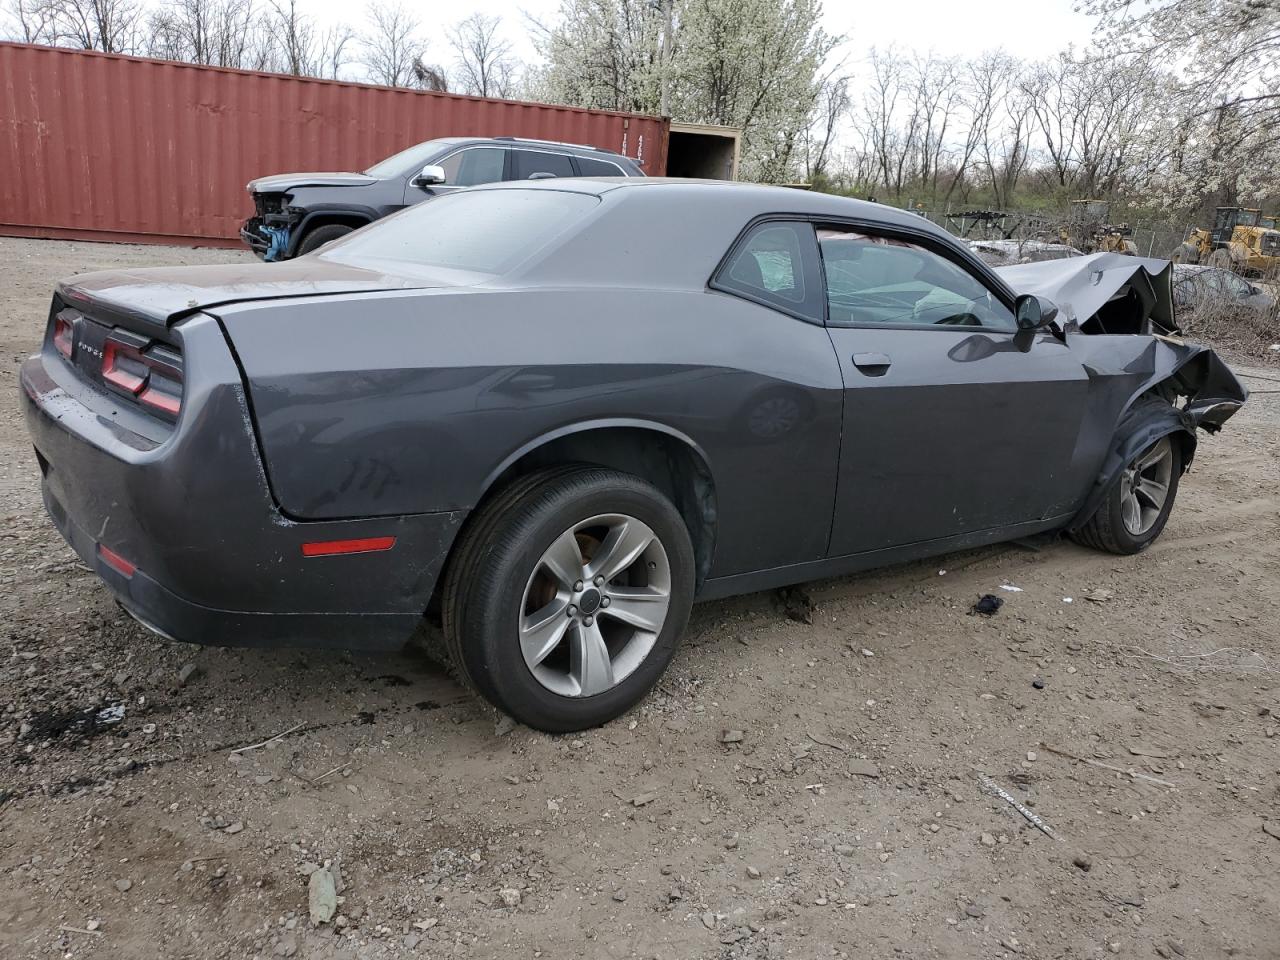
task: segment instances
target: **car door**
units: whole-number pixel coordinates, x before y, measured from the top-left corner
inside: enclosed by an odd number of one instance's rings
[[[1048,332],[1018,335],[1007,293],[989,288],[978,272],[941,243],[921,237],[842,227],[817,230],[828,303],[827,325],[845,377],[844,422],[830,556],[841,556],[1016,525],[1065,514],[1079,497],[1079,478],[1069,469],[1087,402],[1088,376],[1067,345]]]

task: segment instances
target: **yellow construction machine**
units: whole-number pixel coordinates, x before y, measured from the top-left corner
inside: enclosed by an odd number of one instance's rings
[[[1060,242],[1077,248],[1086,253],[1107,252],[1136,255],[1138,250],[1132,239],[1133,229],[1126,223],[1113,224],[1110,219],[1110,202],[1102,200],[1073,200],[1071,206],[1068,222],[1059,228]]]
[[[1177,263],[1205,264],[1231,270],[1246,276],[1273,277],[1280,273],[1280,233],[1274,216],[1264,217],[1259,210],[1234,207],[1217,207],[1213,229],[1193,228],[1186,239],[1173,253],[1170,259]]]

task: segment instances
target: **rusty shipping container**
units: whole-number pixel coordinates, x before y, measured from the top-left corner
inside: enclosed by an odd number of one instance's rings
[[[661,118],[296,77],[22,44],[0,43],[0,235],[237,246],[240,222],[253,211],[244,186],[252,178],[274,173],[311,170],[360,170],[416,142],[443,136],[515,136],[587,144],[635,157],[649,174],[665,173],[668,122]]]

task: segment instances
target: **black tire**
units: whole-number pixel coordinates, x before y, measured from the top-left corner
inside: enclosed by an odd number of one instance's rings
[[[517,480],[491,500],[469,522],[447,572],[442,599],[444,645],[455,674],[495,706],[527,726],[553,733],[576,731],[604,724],[630,709],[647,694],[674,656],[686,625],[693,598],[695,561],[688,531],[678,511],[660,491],[639,478],[603,468],[575,465],[552,468]],[[665,552],[671,576],[667,613],[647,654],[617,685],[592,696],[563,696],[541,683],[526,662],[520,646],[520,624],[524,611],[526,588],[553,542],[579,523],[604,514],[624,514],[648,526]]]
[[[1230,252],[1224,248],[1218,248],[1211,252],[1206,262],[1208,266],[1215,267],[1226,270],[1234,270],[1234,263]]]
[[[1153,524],[1140,534],[1135,534],[1125,525],[1123,504],[1124,496],[1122,489],[1123,474],[1115,480],[1092,516],[1085,524],[1070,533],[1071,538],[1080,544],[1102,551],[1122,555],[1132,555],[1144,550],[1159,537],[1167,522],[1174,504],[1182,471],[1182,445],[1177,435],[1165,435],[1146,447],[1125,466],[1124,470],[1130,470],[1163,442],[1168,445],[1171,461],[1171,471],[1166,498]]]
[[[1197,264],[1199,257],[1197,248],[1193,245],[1189,243],[1183,243],[1173,251],[1170,258],[1173,263],[1178,264]]]
[[[337,224],[331,224],[311,229],[303,238],[299,246],[297,255],[301,256],[312,252],[327,243],[352,232],[355,228],[349,225]]]

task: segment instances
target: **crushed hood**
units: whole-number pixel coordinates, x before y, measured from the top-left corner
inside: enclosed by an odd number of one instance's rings
[[[1064,327],[1073,323],[1088,332],[1151,332],[1151,322],[1164,332],[1176,332],[1172,292],[1172,265],[1166,260],[1141,258],[1117,253],[1099,253],[1088,256],[996,267],[996,271],[1017,294],[1036,294],[1054,302],[1059,308],[1059,321]],[[1119,301],[1125,302],[1119,318],[1099,317],[1100,312]],[[1112,321],[1128,317],[1137,328],[1117,329]],[[1090,320],[1099,329],[1090,329]]]
[[[58,283],[58,294],[69,304],[93,304],[94,314],[119,322],[140,321],[148,325],[164,327],[200,309],[244,301],[388,290],[425,288],[441,285],[423,277],[411,277],[312,256],[278,263],[258,263],[152,268],[86,273]]]
[[[364,186],[377,182],[377,178],[361,173],[337,172],[305,172],[273,175],[255,179],[248,183],[247,188],[251,193],[277,193],[303,187],[316,186]]]

